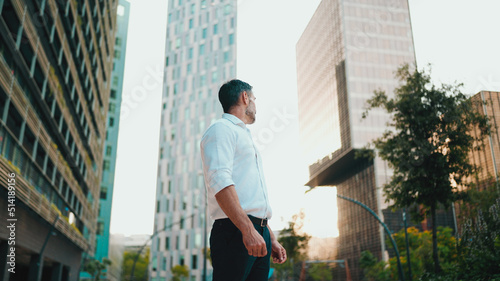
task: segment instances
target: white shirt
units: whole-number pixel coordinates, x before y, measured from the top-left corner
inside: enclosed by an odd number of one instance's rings
[[[260,155],[255,146],[250,132],[242,120],[233,115],[225,113],[222,118],[213,123],[206,131],[203,136],[201,142],[201,152],[205,184],[208,195],[208,206],[211,218],[214,219],[228,218],[216,201],[215,194],[229,186],[234,185],[242,208],[247,214],[260,218],[271,218],[272,212],[268,199],[267,188],[264,177]]]

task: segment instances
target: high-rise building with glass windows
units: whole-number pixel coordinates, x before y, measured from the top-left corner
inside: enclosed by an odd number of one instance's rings
[[[237,9],[236,0],[169,0],[168,5],[168,18],[166,40],[164,82],[161,119],[154,233],[151,249],[150,277],[154,280],[170,280],[172,276],[172,268],[178,265],[188,266],[190,276],[188,280],[203,280],[204,272],[210,273],[210,262],[206,262],[203,250],[206,246],[206,228],[212,227],[206,216],[205,190],[202,172],[200,149],[200,140],[206,128],[223,113],[218,100],[218,89],[226,81],[236,77],[236,37]]]
[[[111,12],[116,13],[116,25],[113,66],[111,74],[110,96],[107,113],[107,121],[105,141],[103,149],[103,167],[101,185],[99,196],[99,207],[96,232],[96,250],[93,256],[84,254],[84,259],[94,259],[102,262],[103,258],[110,259],[112,263],[107,269],[103,270],[101,278],[112,281],[120,279],[121,260],[117,260],[116,255],[112,256],[110,253],[111,240],[110,228],[112,203],[114,184],[118,138],[124,73],[125,67],[126,48],[130,7],[130,3],[125,0],[119,0],[117,8]],[[80,280],[86,280],[85,277],[89,277],[88,273],[82,272],[80,276]]]
[[[367,119],[362,119],[362,114],[365,110],[367,100],[371,98],[375,90],[384,90],[390,97],[399,83],[394,74],[398,67],[405,63],[414,64],[415,58],[408,4],[407,0],[381,1],[351,0],[322,0],[296,46],[299,112],[300,141],[309,162],[310,181],[306,184],[310,186],[336,186],[337,193],[360,201],[376,212],[379,217],[387,221],[389,217],[383,217],[387,206],[381,188],[390,178],[392,171],[381,159],[376,158],[372,161],[355,157],[356,151],[363,148],[373,139],[380,136],[387,128],[388,114],[380,110],[371,110]],[[387,259],[385,240],[383,229],[371,215],[359,206],[345,200],[338,200],[339,249],[337,258],[347,261],[353,280],[362,280],[362,271],[359,266],[360,252],[368,250],[380,259]]]
[[[92,0],[72,1],[50,0],[31,1],[23,0],[0,0],[0,218],[5,223],[9,218],[15,227],[8,231],[4,224],[0,233],[0,280],[78,280],[83,251],[93,255],[95,250],[100,187],[102,173],[104,143],[106,135],[106,117],[108,109],[116,29],[116,0]],[[8,264],[14,258],[15,272],[9,271],[12,267]]]

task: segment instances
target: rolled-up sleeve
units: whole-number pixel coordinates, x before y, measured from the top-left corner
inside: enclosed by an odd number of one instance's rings
[[[236,135],[224,124],[220,123],[216,123],[209,128],[204,135],[200,143],[203,169],[207,185],[215,194],[227,187],[234,184],[232,176],[234,153],[235,153]]]

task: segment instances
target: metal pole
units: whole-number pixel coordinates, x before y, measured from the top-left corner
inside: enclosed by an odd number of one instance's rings
[[[373,216],[377,219],[377,220],[384,228],[386,232],[390,239],[397,256],[398,269],[401,281],[405,281],[401,263],[400,258],[399,252],[397,248],[397,246],[386,224],[382,222],[380,218],[375,214],[375,212],[368,207],[362,203],[353,199],[337,194],[337,197],[354,203],[361,206],[362,207],[366,210]]]
[[[57,214],[55,219],[50,228],[40,252],[37,263],[36,279],[37,281],[41,279],[42,266],[43,254],[46,246],[48,242],[51,235],[52,235],[55,225],[59,219],[59,214]]]
[[[202,279],[203,281],[207,281],[207,194],[205,191],[205,199],[204,218],[204,249],[203,258],[204,256],[203,263],[203,275]]]
[[[405,233],[406,252],[407,256],[407,261],[409,273],[409,280],[412,281],[412,275],[411,266],[410,253],[408,237],[407,228],[406,209],[406,207],[403,211],[403,217]]]
[[[176,222],[169,224],[171,225],[166,226],[162,229],[155,232],[148,238],[142,247],[141,247],[137,253],[133,263],[132,269],[130,275],[129,280],[135,280],[134,275],[134,274],[136,263],[142,251],[146,246],[147,244],[153,237],[162,232],[165,231],[170,228],[174,225],[178,224],[182,221],[178,221]],[[194,214],[188,217],[189,218],[193,218],[194,216]]]

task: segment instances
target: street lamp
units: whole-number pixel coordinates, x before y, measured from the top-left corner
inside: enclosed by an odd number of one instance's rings
[[[354,203],[362,207],[366,210],[373,216],[377,219],[377,220],[384,228],[386,232],[390,239],[397,256],[398,269],[401,281],[405,281],[404,276],[400,259],[399,250],[398,252],[397,246],[386,224],[382,222],[380,218],[375,214],[375,212],[368,207],[362,203],[358,201],[351,198],[347,197],[337,194],[337,197]]]
[[[138,251],[134,259],[131,272],[129,279],[130,281],[135,280],[134,275],[134,274],[136,263],[143,250],[146,246],[149,241],[152,240],[153,237],[162,232],[165,231],[173,226],[177,224],[180,224],[182,220],[170,224],[170,225],[165,226],[164,228],[155,232],[149,237]],[[193,218],[194,216],[194,214],[192,214],[192,215],[187,218]]]

